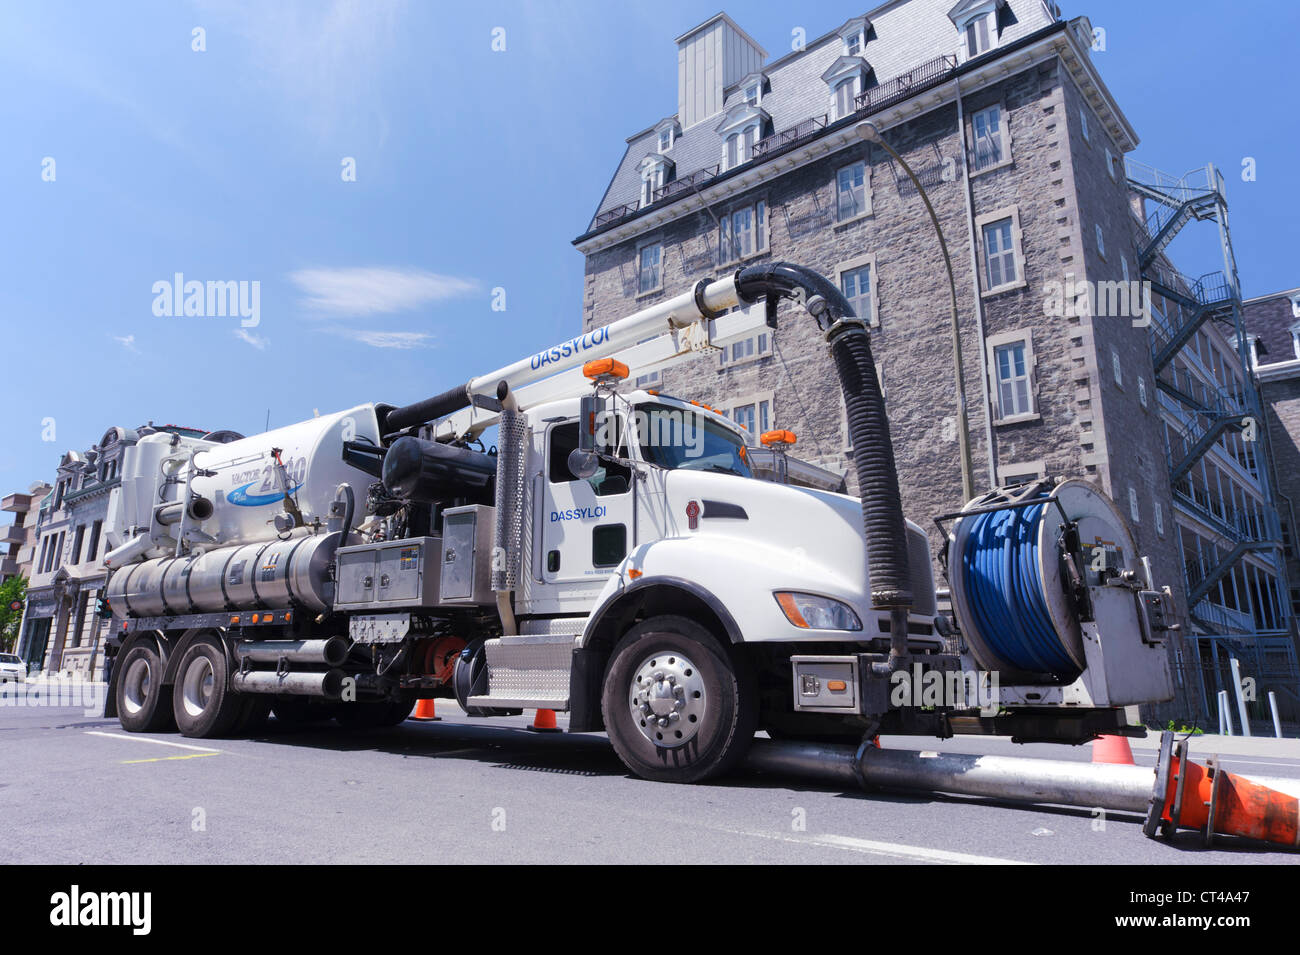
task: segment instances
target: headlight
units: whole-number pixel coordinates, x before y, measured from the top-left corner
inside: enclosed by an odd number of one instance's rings
[[[776,592],[774,596],[789,622],[797,628],[851,631],[858,631],[862,629],[860,620],[848,605],[830,598],[810,594],[793,592]]]

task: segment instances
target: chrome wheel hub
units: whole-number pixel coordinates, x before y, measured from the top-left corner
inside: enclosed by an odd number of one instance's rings
[[[196,656],[190,663],[185,673],[182,685],[182,699],[185,710],[192,717],[199,716],[207,710],[213,694],[214,678],[211,662],[206,656]]]
[[[132,663],[124,676],[123,689],[123,707],[132,715],[139,713],[149,701],[152,684],[152,675],[149,660],[138,656]]]
[[[648,740],[658,747],[669,748],[680,746],[693,739],[700,727],[707,704],[704,682],[698,668],[687,658],[679,653],[665,651],[646,658],[636,670],[631,682],[629,703],[635,725]]]

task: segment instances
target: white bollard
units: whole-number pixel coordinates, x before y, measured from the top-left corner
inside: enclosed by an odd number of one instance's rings
[[[1276,695],[1274,691],[1269,691],[1269,698],[1270,706],[1275,732],[1275,738],[1281,738],[1283,737],[1277,703]]]
[[[1220,690],[1218,693],[1219,731],[1221,735],[1232,736],[1234,735],[1231,713],[1229,706],[1228,694],[1226,690]]]
[[[1241,735],[1245,737],[1251,737],[1251,732],[1246,704],[1242,693],[1240,667],[1239,660],[1235,657],[1230,657],[1230,668],[1233,680],[1233,684],[1238,706],[1238,710],[1241,723]]]

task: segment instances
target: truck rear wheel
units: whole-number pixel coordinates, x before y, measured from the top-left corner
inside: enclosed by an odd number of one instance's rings
[[[147,643],[138,643],[129,648],[118,665],[120,674],[116,686],[116,702],[120,725],[129,732],[160,732],[171,728],[172,711],[166,688],[162,682],[164,668],[156,649]]]
[[[395,701],[359,701],[339,704],[333,716],[342,727],[349,729],[361,729],[384,728],[397,726],[406,720],[414,708],[415,702],[414,697]]]
[[[754,696],[754,679],[747,665],[714,639],[707,629],[686,617],[667,615],[647,619],[630,630],[615,647],[602,692],[602,708],[609,737],[620,759],[634,774],[651,780],[671,782],[697,782],[726,773],[745,755],[756,730],[758,710]]]
[[[246,698],[230,690],[228,661],[224,648],[213,638],[204,637],[196,640],[185,651],[178,666],[173,691],[173,709],[177,725],[182,735],[194,738],[228,737],[246,706]]]

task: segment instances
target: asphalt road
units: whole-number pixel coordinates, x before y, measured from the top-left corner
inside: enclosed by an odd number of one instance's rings
[[[136,735],[78,708],[10,704],[0,707],[0,861],[11,863],[814,863],[869,863],[1296,864],[1300,855],[1225,842],[1203,851],[1196,833],[1181,833],[1172,844],[1145,839],[1136,816],[1118,813],[1098,821],[1088,809],[1026,807],[958,797],[870,794],[749,773],[713,785],[675,786],[640,781],[627,773],[602,735],[529,734],[525,717],[473,721],[439,700],[440,723],[408,723],[391,730],[348,733],[336,728],[293,729],[270,722],[256,738],[203,742],[170,735]],[[1001,740],[927,740],[886,738],[885,746],[1088,759],[1088,748],[1014,746]],[[1300,760],[1251,756],[1227,768],[1300,778]],[[1138,762],[1151,765],[1152,753],[1138,750]]]

